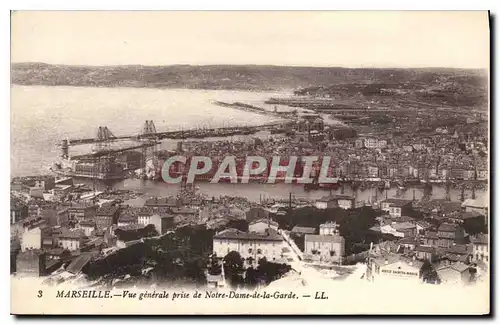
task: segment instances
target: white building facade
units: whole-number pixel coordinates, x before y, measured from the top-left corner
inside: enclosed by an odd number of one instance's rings
[[[336,235],[305,235],[304,258],[314,261],[330,263],[336,263],[341,264],[345,253],[345,241],[343,237]]]
[[[21,239],[21,251],[24,252],[28,250],[37,249],[41,249],[42,245],[42,231],[40,227],[36,227],[32,228],[26,228],[22,234]]]
[[[267,261],[279,261],[283,259],[284,255],[284,250],[285,244],[282,237],[277,234],[277,232],[271,229],[266,233],[262,234],[256,233],[247,233],[231,228],[222,231],[216,234],[213,239],[213,252],[217,257],[222,258],[226,256],[229,252],[234,251],[238,252],[242,258],[248,262],[251,261],[255,264],[260,259],[265,257]]]

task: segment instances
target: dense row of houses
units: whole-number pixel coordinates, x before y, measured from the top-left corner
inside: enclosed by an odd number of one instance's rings
[[[371,230],[394,236],[395,240],[381,243],[374,243],[374,247],[360,260],[366,262],[368,267],[366,278],[371,281],[383,281],[387,279],[397,279],[422,281],[425,262],[429,262],[437,273],[439,283],[470,283],[480,274],[486,272],[489,259],[487,234],[468,235],[463,227],[464,220],[488,215],[487,203],[483,200],[467,200],[463,202],[452,202],[445,200],[434,200],[423,202],[399,199],[387,199],[380,202],[379,208],[384,213],[376,219],[380,223]],[[332,222],[318,225],[319,233],[316,228],[297,225],[289,232],[279,229],[265,209],[256,209],[256,214],[263,218],[251,220],[248,233],[229,228],[214,235],[214,253],[220,258],[232,251],[237,251],[249,265],[264,257],[268,260],[286,263],[289,247],[286,242],[288,232],[293,235],[294,241],[301,244],[300,255],[304,262],[315,263],[342,264],[348,262],[350,257],[345,255],[345,239],[339,235],[338,226]],[[314,204],[318,209],[338,208],[351,209],[355,207],[354,198],[347,196],[333,196],[320,199]],[[428,219],[417,219],[408,216],[410,211],[420,210]]]
[[[53,252],[59,252],[67,254],[67,258],[75,258],[90,251],[99,252],[106,248],[117,248],[126,247],[127,243],[116,236],[118,229],[122,233],[136,233],[147,226],[151,226],[159,236],[173,229],[178,221],[197,218],[199,214],[198,201],[192,200],[190,206],[185,206],[183,202],[170,205],[171,198],[149,199],[144,206],[136,208],[110,201],[105,201],[98,203],[92,200],[63,203],[56,203],[43,200],[32,201],[29,205],[21,200],[14,200],[11,209],[11,240],[20,245],[11,246],[16,273],[21,274],[26,273],[43,275],[52,270],[55,265],[59,265],[64,261]],[[27,263],[28,257],[35,259],[41,263]],[[188,200],[184,196],[183,201]]]

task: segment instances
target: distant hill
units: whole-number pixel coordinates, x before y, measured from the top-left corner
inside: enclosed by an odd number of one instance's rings
[[[13,84],[24,85],[110,87],[167,88],[210,89],[227,89],[261,91],[284,90],[295,90],[312,87],[333,86],[342,84],[369,83],[386,83],[390,84],[415,83],[430,85],[444,78],[448,81],[474,78],[484,83],[485,71],[477,70],[435,69],[431,68],[419,69],[377,69],[365,68],[357,69],[333,67],[329,68],[244,65],[215,65],[199,66],[183,65],[161,66],[143,66],[139,65],[121,66],[77,66],[53,65],[42,63],[12,63],[11,68],[11,80]]]
[[[487,78],[479,74],[467,72],[456,72],[452,74],[444,73],[424,73],[414,75],[411,79],[407,79],[403,76],[397,78],[398,82],[394,82],[393,77],[387,78],[385,82],[380,81],[370,82],[351,82],[340,84],[333,84],[325,86],[304,87],[293,92],[297,95],[305,95],[317,97],[326,97],[334,99],[338,101],[355,98],[362,99],[366,101],[384,98],[403,100],[407,102],[412,100],[421,103],[425,102],[440,105],[460,107],[466,107],[487,108],[488,98],[488,87]]]

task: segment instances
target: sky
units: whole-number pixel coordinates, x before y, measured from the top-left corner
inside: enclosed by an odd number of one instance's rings
[[[368,12],[363,11],[245,12],[160,12],[149,12],[23,11],[13,12],[11,19],[11,62],[41,62],[55,64],[82,65],[123,65],[132,64],[155,65],[190,64],[197,65],[220,64],[241,64],[342,67],[426,67],[489,68],[489,36],[488,15],[486,11],[464,12],[455,11],[429,12],[420,11]]]

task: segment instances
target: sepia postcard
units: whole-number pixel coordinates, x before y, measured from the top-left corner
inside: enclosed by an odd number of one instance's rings
[[[11,13],[10,273],[12,314],[219,315],[490,315],[490,156],[489,117],[490,17],[487,11],[145,11],[16,11]]]

